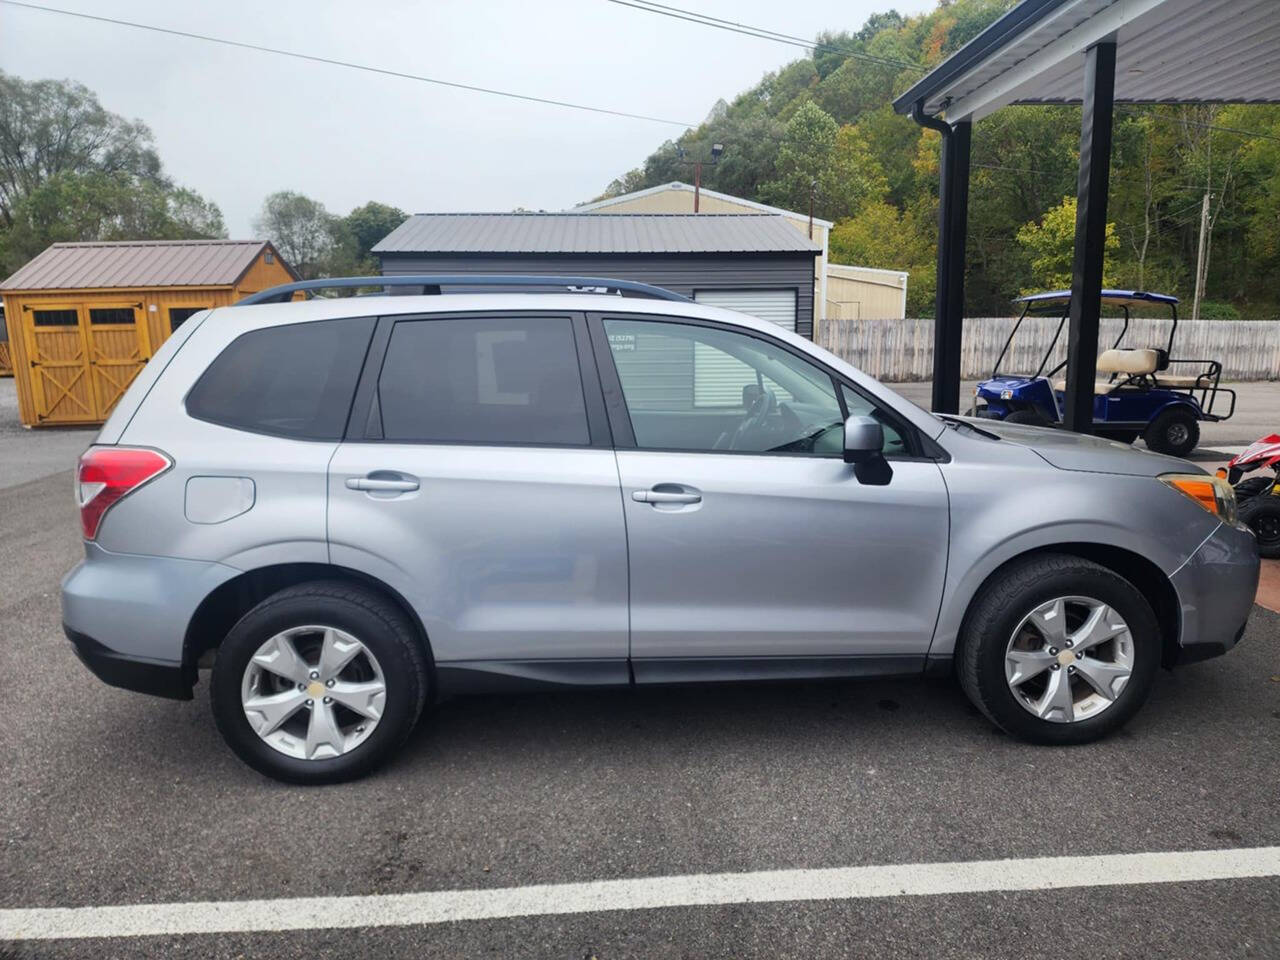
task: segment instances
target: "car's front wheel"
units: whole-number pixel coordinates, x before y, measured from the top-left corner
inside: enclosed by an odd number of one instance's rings
[[[1054,554],[1034,557],[1001,570],[976,599],[963,626],[957,669],[966,694],[996,725],[1024,740],[1048,745],[1089,742],[1116,730],[1134,715],[1150,691],[1160,659],[1161,639],[1153,612],[1141,593],[1123,578],[1104,567],[1078,557]]]
[[[376,593],[353,584],[329,581],[303,584],[280,591],[259,603],[236,624],[219,648],[212,673],[211,698],[215,721],[226,742],[244,762],[268,776],[294,783],[333,783],[362,776],[390,758],[412,731],[427,697],[428,681],[424,652],[413,627],[395,605]]]

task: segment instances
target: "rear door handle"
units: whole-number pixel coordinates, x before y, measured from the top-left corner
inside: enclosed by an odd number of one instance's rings
[[[346,487],[352,490],[386,492],[410,492],[418,490],[420,486],[418,480],[402,479],[378,479],[366,477],[362,478],[348,478],[345,482]]]
[[[692,492],[675,492],[656,490],[637,490],[632,492],[632,499],[637,502],[655,504],[691,504],[700,503],[702,498],[700,493]]]

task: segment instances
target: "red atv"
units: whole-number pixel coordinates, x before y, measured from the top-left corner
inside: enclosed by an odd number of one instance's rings
[[[1252,531],[1257,539],[1259,554],[1265,558],[1280,558],[1280,434],[1272,434],[1255,442],[1230,461],[1225,469],[1218,469],[1218,475],[1226,478],[1233,486],[1239,506],[1239,517]],[[1241,480],[1242,475],[1259,468],[1270,470],[1270,475]]]

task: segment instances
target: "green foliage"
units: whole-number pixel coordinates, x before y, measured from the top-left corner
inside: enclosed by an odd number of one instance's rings
[[[908,310],[911,315],[928,315],[932,313],[936,286],[936,250],[912,211],[900,211],[889,203],[875,202],[866,205],[857,215],[838,222],[829,238],[831,262],[908,271]]]
[[[764,202],[796,210],[803,210],[807,208],[811,190],[816,190],[819,180],[830,170],[838,132],[838,125],[829,115],[814,103],[806,101],[795,112],[788,123],[778,150],[777,169],[778,176],[764,185],[762,192]]]
[[[1053,289],[1065,289],[1071,286],[1077,206],[1075,197],[1064,197],[1060,204],[1046,212],[1041,221],[1026,224],[1017,232],[1017,241],[1027,252],[1031,268],[1031,285],[1020,290],[1024,294]],[[1115,280],[1107,271],[1119,246],[1114,223],[1108,223],[1105,230],[1104,251],[1109,260],[1104,270],[1103,287],[1115,286]]]
[[[721,163],[703,169],[704,187],[807,213],[810,184],[817,180],[815,214],[838,222],[831,239],[834,261],[910,271],[909,310],[932,312],[939,136],[894,113],[889,103],[922,73],[884,60],[933,67],[1013,6],[1013,0],[940,0],[938,8],[921,16],[875,13],[858,29],[827,30],[816,38],[825,46],[765,76],[756,86],[716,105],[704,123],[660,147],[643,164],[608,185],[608,197],[691,177],[690,167],[679,162],[680,147],[688,158],[706,158],[712,142],[726,145]],[[1280,304],[1280,141],[1280,107],[1259,105],[1119,106],[1115,120],[1107,252],[1107,282],[1173,293],[1189,302],[1193,296],[1201,198],[1211,193],[1206,295],[1251,317],[1274,317]],[[1015,293],[1069,280],[1073,216],[1061,204],[1076,191],[1080,114],[1078,107],[1021,106],[1004,108],[974,124],[967,249],[966,310],[971,315],[1005,314]],[[1263,134],[1257,137],[1207,128],[1226,127]]]
[[[1239,311],[1233,304],[1213,301],[1203,301],[1200,306],[1200,318],[1210,320],[1238,320],[1242,318]]]
[[[395,207],[372,201],[354,209],[345,218],[332,214],[318,201],[297,192],[280,191],[267,196],[254,227],[263,238],[271,240],[284,258],[305,279],[324,277],[375,275],[379,273],[377,262],[370,249],[405,220],[408,214]]]
[[[29,82],[0,71],[0,275],[11,272],[56,241],[207,238],[227,235],[219,208],[190,189],[178,187],[164,174],[147,126],[126,120],[104,109],[94,94],[80,84],[49,80]]]

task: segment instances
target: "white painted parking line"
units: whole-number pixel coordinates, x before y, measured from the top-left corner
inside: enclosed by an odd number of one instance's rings
[[[1255,848],[809,869],[676,876],[502,888],[377,895],[210,902],[145,904],[105,907],[0,909],[0,940],[21,940],[258,932],[436,924],[458,921],[678,907],[793,901],[836,900],[1171,883],[1280,876],[1280,846]]]

